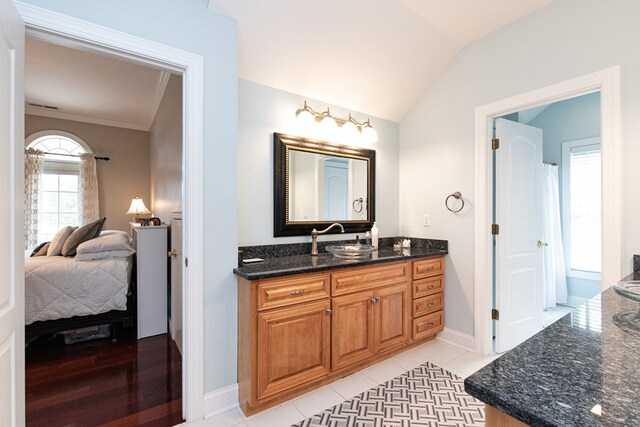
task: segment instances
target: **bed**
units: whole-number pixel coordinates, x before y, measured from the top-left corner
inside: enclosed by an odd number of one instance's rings
[[[131,282],[134,265],[134,252],[128,235],[123,232],[110,230],[102,232],[100,236],[79,245],[75,257],[53,256],[42,256],[25,258],[25,327],[27,340],[39,335],[98,325],[121,323],[125,326],[132,326],[135,318],[135,286]]]

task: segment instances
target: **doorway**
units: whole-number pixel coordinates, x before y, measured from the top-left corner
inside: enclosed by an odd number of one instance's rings
[[[558,320],[579,305],[599,293],[601,265],[601,204],[600,95],[599,91],[513,113],[494,120],[495,149],[493,159],[494,177],[494,223],[500,225],[499,234],[494,236],[494,268],[493,297],[499,318],[494,323],[494,351],[501,353],[511,348]]]
[[[619,66],[607,69],[476,108],[475,115],[475,153],[476,159],[475,182],[475,195],[476,209],[474,214],[475,230],[474,250],[475,276],[475,349],[477,353],[486,355],[492,353],[493,335],[492,311],[493,305],[493,268],[492,264],[493,244],[493,236],[491,232],[493,215],[492,159],[493,153],[491,146],[494,119],[509,114],[526,109],[567,99],[597,91],[601,93],[602,192],[602,284],[613,283],[621,277],[621,215],[620,210],[621,200],[620,187],[621,175],[619,165],[620,148],[619,131],[620,97]]]
[[[121,59],[142,63],[183,75],[183,151],[182,168],[184,175],[182,192],[184,225],[183,236],[183,261],[188,260],[189,269],[185,268],[182,281],[183,297],[183,306],[188,306],[189,310],[183,310],[183,322],[186,335],[183,354],[183,416],[188,422],[204,417],[203,358],[203,256],[202,252],[204,220],[203,206],[204,192],[202,179],[203,171],[204,126],[203,107],[203,57],[86,22],[79,25],[77,19],[22,4],[16,4],[17,9],[25,23],[27,35],[34,38],[84,50],[110,54]],[[18,283],[18,292],[23,291]]]

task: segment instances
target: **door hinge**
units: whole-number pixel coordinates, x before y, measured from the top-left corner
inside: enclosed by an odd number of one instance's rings
[[[491,319],[494,320],[499,320],[499,311],[496,309],[492,309],[491,312]]]
[[[499,235],[499,225],[497,224],[492,224],[491,227],[491,231],[492,235]]]
[[[494,138],[493,140],[492,138],[492,142],[491,146],[492,150],[496,150],[499,149],[500,144],[500,140],[498,138]]]
[[[188,267],[188,259],[189,258],[185,257],[185,267]]]

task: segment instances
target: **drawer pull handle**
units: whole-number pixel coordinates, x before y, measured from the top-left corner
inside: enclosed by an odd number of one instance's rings
[[[305,290],[303,289],[299,289],[301,290],[295,290],[290,292],[290,295],[299,295],[304,294]]]
[[[426,326],[429,328],[434,326],[434,323],[430,322],[432,323],[428,323]]]
[[[431,307],[435,304],[432,303],[429,303],[428,302],[427,307]]]
[[[426,288],[428,289],[432,289],[434,286],[435,285],[430,285]]]
[[[427,271],[431,271],[435,269],[433,268],[435,267],[431,266],[426,269]]]
[[[375,297],[371,299],[371,302],[374,303],[378,303],[382,300],[378,297]]]

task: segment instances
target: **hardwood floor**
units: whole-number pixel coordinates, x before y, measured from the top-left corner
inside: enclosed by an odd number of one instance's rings
[[[135,327],[119,332],[119,339],[114,343],[110,338],[69,345],[65,345],[61,336],[47,340],[39,339],[29,344],[26,350],[26,420],[28,426],[172,426],[182,422],[181,357],[174,342],[165,334],[140,340],[135,339]]]

